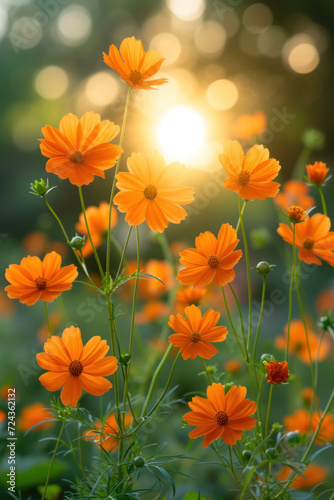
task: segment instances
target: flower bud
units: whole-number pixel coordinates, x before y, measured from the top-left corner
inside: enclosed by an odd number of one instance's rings
[[[131,358],[130,354],[128,353],[122,353],[119,359],[121,364],[124,366],[127,366]]]
[[[334,317],[333,319],[329,316],[328,312],[327,314],[321,317],[318,324],[324,331],[334,330]]]
[[[297,430],[293,431],[286,434],[286,438],[290,445],[295,446],[301,443],[301,437],[302,437],[299,431]]]
[[[325,141],[326,137],[324,133],[316,129],[309,129],[304,132],[303,139],[304,145],[308,148],[312,150],[319,150],[323,149],[325,145]]]
[[[268,457],[268,458],[272,459],[276,459],[278,456],[277,450],[274,448],[268,448],[265,452]]]
[[[57,186],[55,186],[51,188],[49,187],[48,178],[46,182],[46,184],[42,177],[40,181],[35,180],[35,182],[30,184],[31,185],[31,189],[30,194],[37,195],[35,196],[45,197],[47,193],[56,187]]]
[[[136,456],[134,459],[133,464],[134,462],[135,467],[140,468],[144,466],[145,464],[145,459],[141,456]]]
[[[276,265],[271,265],[266,261],[260,261],[255,268],[256,271],[263,276],[265,276],[270,272],[271,272]]]
[[[81,250],[84,245],[86,237],[85,236],[81,237],[76,233],[76,237],[75,235],[71,240],[69,244],[71,247],[72,248],[76,250]]]
[[[252,452],[250,450],[244,449],[246,450],[243,450],[242,454],[243,460],[244,458],[245,463],[249,463],[248,462],[250,459],[252,455]]]
[[[273,355],[268,353],[264,353],[263,355],[262,353],[260,360],[261,364],[265,364],[271,362],[269,361],[275,360],[274,356]]]

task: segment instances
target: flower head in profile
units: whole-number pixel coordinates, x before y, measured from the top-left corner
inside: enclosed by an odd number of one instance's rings
[[[306,166],[307,174],[309,182],[314,185],[319,186],[323,185],[325,182],[327,174],[330,170],[326,167],[326,163],[316,161],[314,164],[310,164]]]
[[[86,215],[89,229],[95,248],[100,246],[108,229],[109,217],[109,203],[102,201],[98,207],[94,206],[90,206],[86,208]],[[88,235],[87,227],[85,221],[83,213],[79,214],[79,220],[75,226],[76,231],[84,235]],[[89,238],[87,238],[81,250],[83,255],[85,258],[92,254],[93,250]],[[117,224],[117,210],[112,206],[111,217],[111,229]]]
[[[109,390],[112,386],[111,382],[104,377],[113,374],[117,368],[117,358],[113,356],[105,356],[109,349],[106,340],[101,340],[101,336],[94,336],[83,346],[80,329],[72,326],[63,331],[62,337],[54,336],[48,339],[44,346],[45,353],[37,353],[37,362],[41,368],[48,370],[47,372],[41,375],[39,379],[43,386],[50,391],[56,391],[63,387],[60,398],[63,404],[75,407],[81,395],[83,390],[96,396],[100,396]]]
[[[301,471],[303,475],[299,475],[292,481],[291,486],[292,488],[300,490],[308,490],[313,488],[326,480],[329,474],[329,469],[325,467],[318,465],[312,462],[306,469]],[[276,474],[277,479],[281,482],[288,480],[290,476],[295,472],[290,467],[284,466],[282,470]]]
[[[45,255],[43,262],[37,256],[23,258],[20,264],[10,264],[5,274],[6,278],[11,284],[5,288],[10,299],[18,298],[22,304],[33,305],[39,299],[46,302],[52,302],[64,291],[72,288],[72,284],[78,275],[77,268],[73,264],[61,268],[61,264],[62,260],[60,255],[53,251]]]
[[[48,412],[48,408],[46,408],[44,404],[40,402],[37,402],[22,408],[20,416],[18,420],[18,426],[21,431],[25,432],[34,427],[33,431],[37,431],[49,428],[55,425],[55,421],[48,421],[54,419],[53,415]],[[45,423],[42,422],[46,421]]]
[[[99,114],[92,112],[86,112],[80,119],[72,113],[67,114],[60,122],[59,129],[47,125],[41,130],[45,138],[40,140],[41,153],[49,159],[46,165],[46,171],[57,175],[62,179],[68,179],[73,184],[77,186],[87,185],[93,181],[95,176],[105,178],[104,171],[114,166],[123,151],[121,147],[110,143],[119,133],[119,126],[107,120],[101,122]]]
[[[203,317],[200,308],[192,304],[184,310],[186,317],[185,319],[179,314],[170,316],[169,325],[176,333],[169,336],[169,342],[177,347],[181,347],[181,351],[183,359],[194,359],[198,356],[205,359],[209,359],[215,355],[218,351],[216,347],[212,345],[212,342],[221,342],[225,340],[228,332],[225,326],[216,326],[220,317],[220,313],[211,309],[206,312]]]
[[[101,446],[105,451],[109,452],[109,451],[113,452],[117,450],[119,445],[118,425],[116,419],[115,414],[113,413],[108,416],[104,422],[103,427],[101,426],[101,422],[95,422],[94,426],[98,429],[88,431],[85,433],[85,437],[92,440],[96,444]],[[132,422],[132,417],[131,412],[125,415],[124,422],[126,427],[130,426]]]
[[[151,50],[145,52],[141,41],[134,38],[136,37],[129,37],[123,40],[119,51],[115,45],[110,45],[108,55],[103,52],[103,58],[105,63],[117,72],[120,76],[130,87],[140,89],[152,89],[154,85],[161,85],[169,81],[164,78],[153,80],[147,80],[158,72],[162,64],[165,59],[158,52]]]
[[[152,231],[163,232],[170,222],[177,224],[187,216],[187,211],[180,205],[186,205],[194,201],[193,188],[179,186],[186,174],[185,167],[176,162],[167,167],[163,158],[157,151],[148,154],[134,153],[128,159],[128,172],[117,174],[117,186],[119,190],[114,199],[114,203],[118,206],[118,211],[127,213],[125,219],[130,226],[137,226],[145,221]]]
[[[295,226],[295,244],[299,251],[298,258],[308,264],[313,264],[322,265],[321,258],[332,266],[334,266],[334,232],[330,232],[331,222],[329,217],[319,213],[305,219],[305,221]],[[280,223],[277,232],[287,243],[293,245],[293,232],[291,228],[285,224]]]
[[[222,225],[217,238],[209,231],[200,234],[195,240],[195,244],[196,248],[190,248],[180,253],[180,262],[185,268],[178,273],[177,278],[183,285],[191,285],[195,288],[204,288],[213,281],[219,287],[224,286],[233,280],[235,276],[234,266],[238,263],[242,255],[242,250],[234,250],[238,243],[237,234],[234,228],[227,223]]]
[[[293,320],[290,325],[289,348],[289,353],[295,355],[301,359],[304,363],[309,364],[310,360],[308,349],[303,322],[300,320]],[[317,334],[308,327],[307,331],[311,357],[314,362],[317,355],[320,338]],[[278,336],[275,340],[275,346],[280,349],[285,350],[286,348],[288,327],[286,325],[284,329],[284,336]],[[323,361],[328,355],[329,344],[325,337],[321,344],[318,357],[319,361]]]
[[[236,138],[243,140],[248,140],[262,133],[267,126],[267,119],[265,113],[258,111],[251,115],[244,114],[239,117],[234,124],[233,129],[233,133]]]
[[[256,426],[257,420],[251,417],[256,411],[257,406],[256,402],[245,399],[247,391],[246,387],[238,386],[232,386],[229,391],[225,394],[224,386],[220,383],[215,383],[207,388],[207,399],[197,396],[193,397],[191,402],[188,403],[192,411],[185,414],[183,417],[189,425],[197,427],[189,433],[189,437],[193,439],[204,435],[203,447],[207,447],[212,442],[220,438],[228,445],[235,445],[237,441],[241,439],[243,430],[251,430]]]
[[[276,178],[281,167],[278,161],[269,157],[269,150],[260,145],[255,145],[251,147],[245,155],[239,141],[229,141],[225,144],[223,154],[219,154],[219,160],[228,176],[222,183],[228,189],[238,193],[244,200],[252,200],[254,199],[263,200],[268,197],[275,197],[279,190],[280,184],[276,182],[271,182]]]
[[[288,180],[283,186],[283,190],[275,196],[274,202],[277,206],[286,210],[293,205],[298,206],[305,210],[309,209],[315,205],[315,199],[309,195],[309,188],[307,184],[303,181],[299,180]]]
[[[289,380],[290,372],[288,369],[288,361],[281,362],[277,362],[272,360],[264,365],[265,369],[267,372],[265,376],[268,383],[273,384],[285,383]]]

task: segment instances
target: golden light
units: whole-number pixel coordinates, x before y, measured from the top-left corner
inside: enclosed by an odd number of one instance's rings
[[[213,20],[209,20],[201,24],[201,26],[196,30],[195,35],[195,44],[198,50],[205,55],[212,56],[216,56],[220,54],[223,50],[225,45],[226,39],[226,33],[224,27],[219,23]]]
[[[85,42],[91,33],[92,25],[91,17],[89,11],[84,7],[80,5],[72,5],[62,10],[58,18],[57,28],[59,37],[64,44],[71,46],[78,46]]]
[[[252,5],[246,9],[243,15],[243,23],[245,27],[249,32],[254,33],[260,33],[264,31],[272,24],[273,16],[271,11],[269,7],[264,4],[258,3]]]
[[[39,71],[35,79],[34,86],[36,92],[42,97],[46,99],[56,99],[62,96],[66,91],[68,87],[69,81],[68,76],[65,70],[58,66],[48,66]]]
[[[209,104],[214,108],[220,110],[226,110],[230,109],[235,105],[238,100],[239,96],[238,88],[232,81],[225,79],[220,79],[212,83],[208,88],[206,94],[206,98]]]
[[[167,0],[167,6],[171,11],[174,15],[185,21],[193,21],[199,18],[203,13],[205,9],[205,5],[204,0]]]
[[[171,33],[159,33],[151,39],[150,48],[152,50],[154,50],[164,55],[165,59],[164,66],[172,65],[176,61],[180,55],[181,51],[181,45],[177,37]]]
[[[158,138],[164,155],[167,162],[179,161],[191,164],[192,160],[194,160],[197,154],[201,150],[205,137],[205,124],[203,119],[198,112],[191,108],[186,106],[176,106],[168,111],[162,118],[158,130]]]
[[[100,71],[91,76],[87,81],[85,88],[85,93],[90,102],[95,105],[100,106],[106,106],[110,104],[115,101],[118,96],[120,92],[120,85],[118,81],[108,72],[104,71]]]
[[[297,34],[289,39],[284,46],[282,56],[284,61],[290,69],[300,74],[306,74],[312,72],[318,65],[320,61],[319,51],[315,45],[313,40],[308,34]]]

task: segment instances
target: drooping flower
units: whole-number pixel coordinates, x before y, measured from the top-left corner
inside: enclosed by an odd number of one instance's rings
[[[170,222],[177,224],[187,216],[187,211],[180,205],[186,205],[194,201],[193,188],[179,186],[186,174],[185,167],[176,162],[167,167],[163,158],[157,151],[147,154],[133,153],[127,163],[129,172],[117,174],[117,186],[120,191],[115,195],[114,202],[120,212],[126,212],[125,219],[130,226],[137,226],[145,221],[152,231],[163,232]]]
[[[101,422],[95,422],[94,426],[100,430],[100,432],[93,430],[88,431],[85,433],[85,437],[92,440],[96,444],[101,446],[105,451],[109,452],[109,451],[113,452],[117,450],[119,445],[119,441],[120,437],[118,435],[119,431],[117,422],[114,412],[106,418],[101,432]],[[133,414],[129,413],[125,415],[124,423],[126,427],[130,426],[132,422],[132,415]]]
[[[289,348],[289,354],[293,354],[299,357],[304,363],[309,364],[310,362],[309,354],[307,344],[303,322],[300,320],[293,320],[290,325]],[[307,330],[308,334],[308,338],[312,361],[314,362],[317,355],[320,337],[308,327]],[[287,328],[287,324],[284,328],[284,336],[278,336],[275,340],[275,346],[280,349],[285,350],[286,346],[288,326]],[[321,344],[319,352],[319,361],[323,361],[328,356],[329,346],[326,338],[324,338]]]
[[[186,316],[186,319],[179,314],[175,316],[171,314],[168,324],[176,333],[169,336],[169,342],[177,347],[181,347],[181,351],[183,359],[194,359],[198,356],[205,359],[209,359],[215,355],[218,351],[216,347],[212,345],[212,342],[221,342],[225,339],[228,332],[225,326],[216,326],[220,317],[220,313],[211,309],[206,312],[203,317],[200,308],[194,305],[185,308],[184,312]]]
[[[300,475],[291,483],[291,487],[295,489],[303,490],[307,490],[312,488],[325,481],[329,474],[329,470],[326,468],[313,463],[312,463],[306,468],[308,469],[301,471],[305,477]],[[282,482],[288,479],[294,472],[290,467],[285,466],[280,472],[276,474],[277,479]]]
[[[90,206],[86,208],[86,215],[89,229],[95,248],[99,247],[101,245],[104,236],[108,229],[109,217],[109,203],[102,201],[98,207],[94,206]],[[76,231],[84,235],[88,235],[87,227],[85,221],[83,213],[79,214],[79,220],[75,226]],[[93,250],[88,236],[81,250],[84,257],[85,258],[92,254]],[[111,230],[117,223],[117,210],[112,206],[111,215]]]
[[[216,384],[215,383],[207,388],[207,399],[196,396],[188,404],[192,411],[185,414],[183,417],[189,425],[197,427],[189,433],[189,437],[193,439],[204,435],[203,447],[207,447],[212,442],[220,438],[228,445],[235,445],[237,441],[241,439],[243,430],[250,430],[256,426],[257,420],[251,417],[255,412],[257,407],[256,402],[245,399],[247,391],[246,387],[238,386],[232,386],[225,396],[224,386],[220,383]]]
[[[104,171],[112,167],[123,151],[122,147],[108,143],[119,134],[119,126],[107,120],[100,121],[100,115],[93,112],[86,112],[80,119],[70,112],[60,120],[59,130],[47,124],[41,131],[45,138],[40,140],[40,148],[43,155],[49,158],[46,167],[47,172],[51,172],[63,179],[68,179],[73,184],[79,186],[86,185],[92,182],[95,176],[105,178]]]
[[[287,210],[294,205],[299,206],[305,210],[309,209],[315,205],[315,199],[308,194],[309,190],[308,185],[304,181],[298,180],[290,180],[284,183],[283,189],[274,199],[274,203],[281,208]]]
[[[28,431],[32,427],[36,426],[32,431],[39,431],[54,426],[56,422],[52,421],[43,423],[41,422],[54,419],[53,415],[48,412],[48,410],[43,403],[37,402],[25,407],[22,410],[18,420],[18,426],[20,430],[24,432]]]
[[[228,189],[238,193],[243,199],[250,200],[256,199],[263,200],[268,197],[275,197],[279,190],[280,184],[271,180],[277,177],[280,168],[279,161],[269,157],[269,150],[260,145],[255,145],[251,147],[245,155],[239,141],[228,141],[224,146],[224,153],[219,155],[219,160],[228,176],[222,183]]]
[[[295,244],[299,251],[298,258],[309,264],[323,265],[319,259],[320,258],[324,260],[332,266],[334,266],[334,232],[330,232],[331,223],[330,218],[322,214],[318,213],[311,217],[307,217],[304,222],[295,226]],[[285,224],[280,223],[277,232],[286,242],[292,245],[293,243],[293,233],[291,228]]]
[[[153,80],[147,80],[152,76],[158,72],[162,64],[165,59],[158,52],[151,50],[145,52],[141,41],[134,38],[136,37],[128,37],[123,40],[120,46],[120,51],[113,43],[109,48],[109,54],[103,53],[103,58],[105,63],[117,72],[120,76],[130,87],[140,89],[152,89],[154,85],[161,85],[169,81],[165,78]]]
[[[5,288],[10,299],[18,298],[20,302],[28,305],[32,305],[39,299],[50,303],[64,291],[72,288],[72,284],[78,275],[77,268],[73,264],[61,268],[61,256],[54,251],[45,255],[43,262],[37,256],[23,258],[20,265],[12,264],[6,270],[5,277],[11,284]]]
[[[117,368],[117,358],[113,356],[105,356],[109,349],[106,340],[101,340],[101,336],[94,336],[83,346],[80,329],[72,326],[63,331],[62,337],[54,336],[48,339],[44,346],[45,353],[37,353],[37,361],[40,366],[48,371],[39,377],[39,381],[50,391],[55,391],[63,387],[60,398],[63,404],[75,407],[82,393],[82,389],[87,392],[96,396],[100,396],[109,390],[112,386],[111,382],[104,377],[113,374]]]
[[[242,140],[248,140],[254,137],[263,132],[267,125],[267,119],[265,113],[258,111],[251,115],[244,114],[239,117],[234,124],[232,130],[235,137]]]
[[[200,234],[195,240],[195,244],[196,248],[190,248],[180,253],[180,263],[187,269],[183,269],[178,273],[177,278],[183,285],[191,285],[195,288],[204,288],[213,281],[219,288],[234,280],[235,274],[234,267],[240,259],[242,255],[242,250],[234,250],[239,241],[235,230],[230,224],[222,224],[217,238],[209,231]]]
[[[316,161],[314,164],[310,164],[306,166],[308,178],[309,182],[317,186],[321,186],[324,182],[327,174],[330,170],[326,167],[326,163]]]
[[[322,417],[322,413],[314,412],[310,418],[310,412],[304,408],[295,411],[292,415],[288,415],[284,417],[283,422],[287,432],[292,432],[298,430],[302,434],[307,434],[311,431],[313,434],[316,430]],[[331,414],[327,414],[324,418],[318,434],[315,441],[316,445],[322,445],[327,442],[330,442],[334,440],[334,419]]]
[[[288,361],[281,362],[277,362],[272,360],[267,363],[264,366],[267,372],[265,376],[267,382],[271,384],[275,384],[284,383],[288,381],[290,375],[290,371],[288,369]]]

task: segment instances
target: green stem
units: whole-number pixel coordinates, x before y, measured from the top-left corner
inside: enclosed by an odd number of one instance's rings
[[[129,229],[126,240],[121,257],[115,280],[115,282],[120,275],[121,274],[124,261],[126,252],[128,245],[129,241],[133,226],[130,226]]]
[[[65,427],[65,425],[66,421],[64,419],[63,422],[58,438],[53,455],[51,461],[48,472],[47,477],[45,484],[44,489],[41,500],[44,500],[49,482],[53,466],[58,449],[61,439],[62,434]]]
[[[324,216],[325,214],[327,217],[327,211],[325,199],[321,186],[317,186],[320,196],[322,204]]]
[[[257,404],[257,409],[259,417],[261,424],[262,433],[262,437],[264,440],[263,427],[263,419],[262,415],[261,398],[262,389],[264,378],[264,376],[262,376],[259,387],[258,391]]]
[[[119,171],[120,165],[120,161],[121,157],[119,157],[116,164],[112,187],[111,190],[109,204],[108,229],[107,232],[107,241],[106,264],[106,276],[108,277],[110,273],[110,258],[111,246],[110,242],[111,224],[111,217],[113,201],[114,196],[116,187],[116,177]],[[130,98],[132,87],[129,87],[126,100],[121,128],[119,146],[122,147],[123,145],[125,128]]]
[[[78,186],[80,201],[87,230],[87,232],[92,248],[95,258],[97,264],[101,275],[102,280],[104,277],[104,272],[98,255],[94,244],[91,235],[87,218],[86,211],[86,210],[83,197],[82,188],[81,186]]]
[[[267,276],[263,275],[263,282],[262,293],[260,311],[260,315],[256,333],[255,338],[253,350],[253,364],[255,364],[257,346],[259,334],[262,321],[264,306],[265,297],[266,285],[266,277]]]
[[[113,324],[114,318],[110,295],[109,294],[105,297],[107,298],[107,303],[109,319],[108,324],[109,322],[110,335],[111,339],[112,355],[116,357],[115,333],[113,328]],[[119,428],[123,433],[123,428],[121,424],[120,412],[119,403],[119,395],[118,382],[117,369],[114,373],[115,396],[116,416],[116,420]]]
[[[243,337],[244,345],[245,349],[245,353],[246,361],[249,362],[249,356],[247,350],[246,336],[245,334],[244,323],[243,319],[242,310],[237,296],[231,284],[229,282],[229,287],[234,297],[235,301],[237,305],[238,310],[240,319],[241,329]]]
[[[311,149],[305,146],[302,150],[299,157],[298,158],[292,174],[292,179],[301,179],[305,170],[305,166],[309,158],[312,151]]]
[[[288,315],[287,336],[286,342],[285,357],[285,361],[288,361],[290,331],[292,312],[292,298],[293,286],[295,279],[296,256],[295,234],[295,224],[293,224],[293,230],[292,228],[293,234],[293,260],[292,264],[291,275],[289,291],[289,310]]]
[[[240,213],[239,216],[239,217],[236,227],[236,232],[238,232],[241,222],[241,218],[242,217],[246,206],[246,201],[245,199],[241,210],[241,214]],[[241,215],[241,217],[240,218],[240,214]]]
[[[238,335],[234,326],[231,316],[228,306],[225,293],[224,287],[221,287],[224,300],[226,310],[229,320],[232,330],[234,334],[244,361],[247,362],[246,359],[245,355],[242,348],[241,343],[239,339]]]
[[[244,246],[246,262],[247,278],[248,290],[249,312],[248,324],[249,324],[248,332],[247,345],[247,350],[246,355],[249,360],[249,354],[251,337],[252,327],[252,292],[251,288],[250,267],[248,247],[245,229],[243,221],[243,214],[241,206],[241,199],[239,195],[238,197],[239,214]]]
[[[48,312],[47,308],[47,304],[44,300],[44,305],[45,311],[46,321],[49,333],[50,338],[51,338],[53,334],[52,333],[52,332],[50,324]]]
[[[265,427],[265,432],[264,436],[267,436],[269,423],[269,418],[271,405],[272,397],[273,388],[273,384],[269,384],[271,385],[269,395],[268,405],[267,412]]]
[[[207,367],[203,358],[201,358],[202,363],[205,371],[206,373],[207,379],[208,377],[209,384],[212,384],[213,383],[210,375],[208,371]]]
[[[318,344],[316,356],[315,360],[315,364],[314,385],[315,389],[316,389],[318,381],[318,375],[319,359],[320,351],[322,342],[325,334],[325,330],[323,330],[322,333],[321,337]]]

